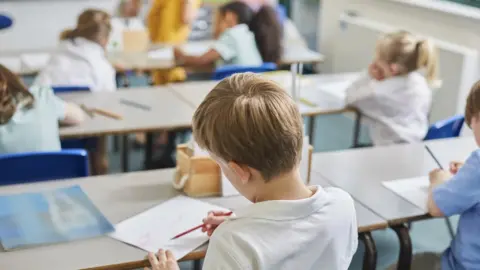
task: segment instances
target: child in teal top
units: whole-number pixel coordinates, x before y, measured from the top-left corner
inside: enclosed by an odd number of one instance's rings
[[[263,6],[256,14],[246,3],[234,1],[223,6],[219,9],[218,24],[218,31],[219,37],[211,49],[201,56],[186,56],[180,49],[175,48],[174,52],[177,63],[187,66],[203,66],[216,64],[216,67],[227,65],[258,66],[265,62],[271,62],[278,63],[281,56],[281,27],[274,9],[269,6]]]
[[[84,117],[83,111],[77,106],[63,101],[54,95],[53,90],[47,87],[34,87],[27,89],[16,75],[0,64],[0,154],[23,152],[42,151],[53,151],[61,149],[60,144],[58,123],[75,124],[80,123]]]

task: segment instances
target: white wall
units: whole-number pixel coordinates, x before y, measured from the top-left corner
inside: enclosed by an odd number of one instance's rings
[[[338,21],[341,13],[347,11],[356,13],[360,16],[386,23],[401,28],[454,43],[468,47],[480,49],[480,33],[477,28],[480,22],[480,10],[472,8],[460,8],[456,5],[435,0],[323,0],[320,9],[321,18],[318,30],[320,38],[319,47],[320,52],[327,56],[325,63],[320,66],[323,72],[332,72],[332,59],[335,43],[335,37],[339,32]]]
[[[60,32],[63,30],[74,26],[78,15],[86,8],[99,8],[111,13],[114,11],[119,1],[117,0],[93,0],[71,1],[60,1],[48,1],[6,2],[0,1],[0,12],[9,14],[14,20],[14,26],[6,30],[0,31],[0,52],[10,50],[25,50],[51,48],[56,46]]]

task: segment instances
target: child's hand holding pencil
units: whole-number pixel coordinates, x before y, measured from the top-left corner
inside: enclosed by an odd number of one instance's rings
[[[202,228],[202,232],[206,232],[209,237],[211,236],[216,228],[227,219],[227,217],[231,215],[232,213],[233,212],[214,211],[210,211],[207,216],[207,217],[203,219],[203,223],[204,225]]]

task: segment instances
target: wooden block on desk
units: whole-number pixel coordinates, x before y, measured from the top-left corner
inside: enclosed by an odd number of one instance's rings
[[[123,31],[123,52],[146,52],[149,46],[149,35],[147,31],[145,30],[127,30]]]
[[[201,197],[219,195],[221,192],[221,172],[219,167],[214,160],[208,157],[195,157],[190,149],[185,144],[177,146],[177,172],[174,181],[179,185],[182,181],[185,181],[181,188],[189,197]]]

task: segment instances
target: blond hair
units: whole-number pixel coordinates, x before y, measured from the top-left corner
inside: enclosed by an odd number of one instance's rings
[[[419,69],[424,68],[426,72],[426,78],[429,84],[432,85],[439,83],[437,78],[438,66],[438,52],[432,41],[427,39],[423,40],[418,39],[407,31],[397,31],[399,32],[390,33],[382,37],[377,43],[377,53],[381,60],[385,61],[390,64],[398,64],[400,68],[400,73],[405,74]]]
[[[107,40],[110,34],[111,30],[110,15],[103,11],[95,9],[87,9],[78,16],[76,28],[72,29],[68,29],[63,31],[60,36],[60,40],[73,39],[77,37],[81,37],[90,40],[99,44],[102,39]]]
[[[303,128],[302,119],[296,104],[284,90],[274,82],[252,73],[244,73],[231,76],[218,83],[197,109],[193,118],[193,135],[199,146],[205,149],[227,162],[232,161],[242,165],[246,165],[259,171],[263,178],[267,181],[274,177],[290,171],[296,167],[300,161],[303,138]]]

